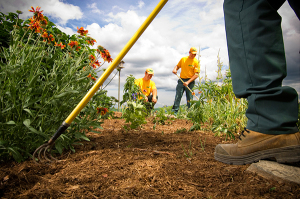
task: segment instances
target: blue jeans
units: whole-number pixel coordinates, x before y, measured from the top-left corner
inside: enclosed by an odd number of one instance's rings
[[[178,83],[176,88],[176,92],[174,104],[172,110],[176,113],[178,112],[180,105],[181,99],[185,90],[186,94],[187,107],[190,108],[190,100],[194,99],[193,98],[193,96],[189,89],[185,87],[180,79],[179,78]],[[187,86],[191,89],[191,91],[195,84],[195,81],[193,81]],[[190,79],[181,79],[185,82],[189,80]]]

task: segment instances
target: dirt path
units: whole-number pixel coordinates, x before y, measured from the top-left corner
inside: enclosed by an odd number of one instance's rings
[[[300,198],[300,186],[292,183],[280,183],[268,180],[251,173],[245,172],[249,165],[237,166],[224,164],[214,160],[213,154],[216,144],[228,142],[223,138],[214,137],[213,133],[208,131],[198,131],[190,132],[186,131],[193,125],[188,121],[182,120],[168,121],[166,125],[156,125],[155,130],[150,120],[141,130],[132,130],[126,133],[121,126],[125,124],[123,119],[105,120],[100,134],[92,133],[87,134],[91,141],[75,147],[76,153],[65,152],[62,156],[58,157],[61,161],[50,164],[35,164],[30,160],[19,164],[12,162],[0,165],[0,197],[5,198],[114,198]]]

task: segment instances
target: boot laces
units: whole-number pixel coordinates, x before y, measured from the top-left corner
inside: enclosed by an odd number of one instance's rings
[[[241,136],[245,137],[247,136],[243,133],[245,132],[249,133],[251,132],[244,127],[244,130],[242,131],[240,137],[239,135],[239,140],[242,140]]]

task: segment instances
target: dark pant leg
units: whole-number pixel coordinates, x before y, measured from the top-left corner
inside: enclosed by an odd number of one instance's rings
[[[248,119],[247,128],[251,130],[267,134],[283,134],[294,133],[298,131],[296,124],[298,117],[298,93],[292,88],[286,86],[282,87],[282,81],[286,74],[286,65],[284,47],[281,26],[281,18],[275,9],[269,4],[267,0],[224,0],[224,6],[225,22],[229,59],[234,93],[239,98],[247,98],[249,106],[246,115]]]
[[[178,80],[178,83],[176,87],[176,92],[175,97],[174,104],[172,108],[172,110],[176,113],[178,112],[182,96],[184,91],[184,87],[182,82],[180,81],[182,80]]]
[[[193,100],[193,96],[190,90],[191,90],[192,90],[195,84],[195,81],[191,82],[188,86],[190,89],[189,91],[189,89],[185,87],[185,89],[184,87],[186,93],[187,107],[190,108],[190,101]],[[184,79],[183,81],[185,82],[189,80],[190,79]]]
[[[146,102],[146,105],[147,109],[154,109],[154,107],[156,103],[152,102],[153,96],[152,94],[148,96],[148,102]],[[156,96],[156,99],[158,99],[158,96]]]

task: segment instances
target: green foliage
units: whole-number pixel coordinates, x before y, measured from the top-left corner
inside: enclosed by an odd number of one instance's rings
[[[137,129],[139,126],[140,128],[142,124],[146,124],[147,111],[145,107],[141,102],[137,101],[136,102],[132,101],[128,101],[127,104],[127,106],[123,115],[123,118],[125,118],[125,122],[130,124],[130,129]],[[124,128],[126,129],[128,128],[125,124]]]
[[[168,120],[169,119],[168,114],[166,114],[167,112],[168,111],[164,109],[167,107],[162,107],[162,108],[158,110],[155,117],[154,118],[153,123],[155,124],[164,125],[166,124],[166,120]],[[172,120],[174,120],[174,118],[170,118]]]
[[[211,129],[217,136],[224,135],[230,138],[235,138],[234,134],[242,130],[245,125],[247,120],[245,116],[245,112],[247,107],[247,101],[244,99],[237,99],[234,94],[232,88],[231,72],[227,69],[226,77],[221,85],[221,86],[211,81],[207,81],[203,83],[199,83],[195,88],[201,94],[199,100],[195,105],[190,111],[191,115],[190,118],[196,118],[192,120],[194,124],[190,130],[199,130],[201,122],[207,122],[211,124]]]
[[[174,133],[176,134],[183,133],[187,131],[185,128],[180,128],[182,129],[177,129]]]
[[[148,116],[149,112],[146,107],[145,105],[144,98],[145,97],[140,94],[142,93],[139,87],[133,82],[135,82],[135,78],[131,75],[127,77],[126,82],[124,85],[124,91],[123,100],[119,103],[123,105],[126,101],[126,105],[122,112],[122,117],[126,119],[125,122],[129,124],[129,128],[131,129],[135,129],[141,127],[141,125],[146,123],[146,117]],[[127,125],[124,125],[124,128],[128,130],[128,129]]]
[[[89,53],[95,52],[86,45],[86,41],[81,37],[74,35],[70,37],[60,31],[50,21],[48,24],[48,31],[54,34],[67,44],[71,39],[78,41],[82,48],[78,51],[72,50],[69,46],[64,49],[57,47],[52,43],[42,42],[41,34],[37,34],[26,27],[26,22],[21,24],[16,15],[11,13],[7,16],[2,14],[1,21],[6,20],[7,23],[0,24],[4,26],[6,32],[10,31],[9,34],[9,42],[3,43],[0,53],[0,91],[1,89],[0,102],[1,109],[0,116],[0,160],[5,160],[13,158],[19,162],[28,158],[35,149],[45,142],[49,140],[61,124],[93,85],[93,80],[87,77],[90,74],[96,76],[96,72],[93,68],[89,66]],[[74,143],[81,140],[88,140],[83,131],[84,128],[90,131],[94,128],[101,128],[101,123],[94,119],[101,118],[96,109],[99,106],[105,106],[109,108],[113,105],[112,100],[106,96],[106,91],[101,91],[95,95],[91,103],[87,104],[83,111],[74,121],[67,131],[56,140],[55,145],[56,152],[62,153],[64,148],[74,150]],[[11,23],[18,23],[12,31]],[[7,33],[4,40],[8,40]]]
[[[129,101],[134,101],[139,100],[140,96],[141,97],[140,93],[142,93],[139,87],[139,86],[134,83],[135,81],[135,77],[133,75],[129,75],[126,80],[123,91],[124,92],[122,101],[120,102],[120,106],[121,105]]]

